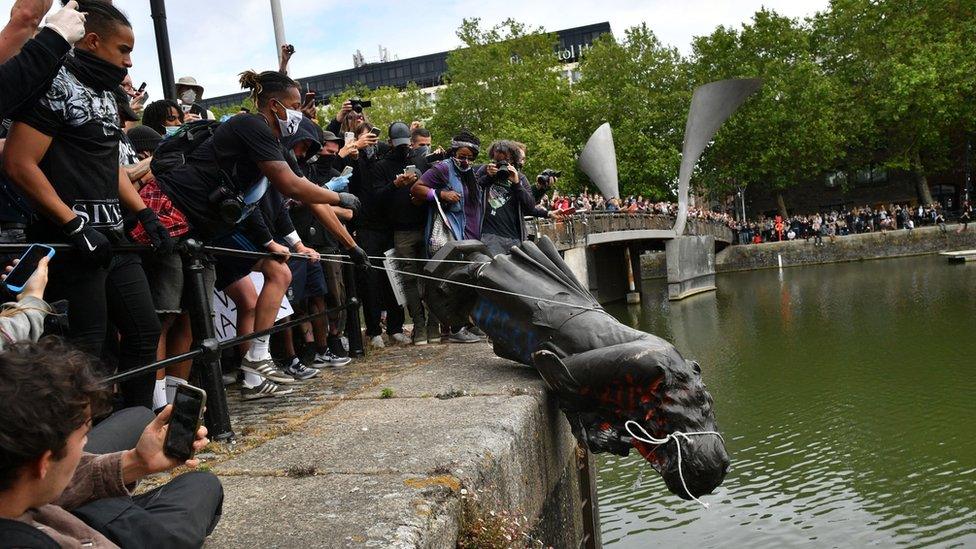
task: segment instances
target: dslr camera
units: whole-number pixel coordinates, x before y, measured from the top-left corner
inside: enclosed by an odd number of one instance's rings
[[[547,185],[552,183],[552,179],[561,177],[562,175],[561,171],[554,170],[550,169],[546,169],[541,173],[537,176],[537,183],[541,185]]]
[[[510,164],[506,161],[496,161],[494,163],[497,168],[497,171],[495,177],[500,180],[505,180],[509,178],[510,174],[510,170],[509,168]]]
[[[350,99],[352,110],[353,111],[358,113],[362,113],[364,108],[368,108],[371,107],[371,100],[364,100],[358,97],[354,97]]]

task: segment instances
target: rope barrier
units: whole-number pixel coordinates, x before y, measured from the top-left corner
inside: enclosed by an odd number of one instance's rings
[[[236,337],[217,343],[210,349],[202,346],[186,353],[155,362],[116,374],[105,379],[106,384],[112,384],[130,379],[149,372],[199,356],[208,352],[215,352],[236,346],[246,341],[276,333],[319,317],[334,313],[358,305],[358,300],[351,300],[344,304],[274,325],[267,329]]]

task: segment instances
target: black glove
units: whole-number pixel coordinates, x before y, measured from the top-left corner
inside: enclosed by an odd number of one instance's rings
[[[81,217],[76,217],[61,227],[64,233],[82,256],[94,264],[101,267],[108,267],[112,257],[112,251],[110,242],[103,234],[85,223]]]
[[[348,253],[353,263],[359,267],[364,269],[369,267],[369,262],[368,257],[366,253],[360,246],[355,246],[347,250],[347,254]]]
[[[167,254],[172,252],[176,242],[170,235],[168,230],[164,227],[154,211],[148,207],[139,211],[136,216],[141,223],[150,241],[152,248],[158,253]]]
[[[340,200],[338,206],[344,208],[352,210],[354,213],[358,213],[361,206],[361,203],[358,197],[353,194],[344,192],[339,193]]]

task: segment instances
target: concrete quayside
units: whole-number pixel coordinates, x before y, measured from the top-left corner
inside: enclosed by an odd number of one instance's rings
[[[577,446],[565,419],[534,369],[495,357],[488,344],[436,345],[385,348],[338,370],[328,370],[286,398],[246,403],[229,394],[239,442],[216,448],[208,465],[220,478],[226,490],[223,519],[205,547],[431,547],[477,546],[512,535],[515,546],[578,547],[583,536]]]

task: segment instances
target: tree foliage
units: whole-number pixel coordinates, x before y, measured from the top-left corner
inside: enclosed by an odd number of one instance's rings
[[[587,52],[579,66],[580,80],[573,88],[574,142],[577,152],[592,132],[604,122],[609,122],[613,131],[622,193],[649,196],[659,199],[668,198],[677,176],[682,144],[683,122],[691,96],[688,78],[681,55],[676,48],[663,45],[646,25],[642,24],[626,30],[622,41],[618,42],[610,36],[600,37]]]
[[[742,77],[760,77],[764,86],[751,98],[722,127],[700,165],[699,176],[712,191],[728,191],[737,186],[757,186],[775,193],[798,184],[822,179],[824,173],[836,166],[845,151],[844,128],[837,109],[841,93],[836,84],[822,69],[811,46],[809,29],[802,23],[764,9],[756,13],[752,21],[738,30],[719,26],[711,35],[694,39],[690,68],[697,85],[720,79]]]
[[[927,172],[946,168],[953,137],[974,128],[973,102],[976,97],[976,51],[973,47],[973,38],[976,34],[976,3],[959,0],[911,0],[907,1],[833,0],[829,9],[815,18],[813,36],[824,66],[840,83],[845,93],[846,119],[856,123],[849,145],[859,165],[877,160],[888,167],[908,170],[915,173],[919,200],[931,202],[926,181]]]
[[[435,142],[445,143],[460,130],[465,129],[477,135],[486,149],[490,142],[497,139],[511,139],[526,144],[528,152],[525,170],[531,179],[545,168],[567,170],[572,167],[573,155],[565,140],[573,123],[569,116],[570,83],[560,74],[560,65],[553,52],[557,43],[556,35],[509,20],[491,28],[483,28],[478,18],[464,21],[457,33],[465,47],[451,52],[448,57],[447,85],[438,96],[434,115],[429,126]]]

